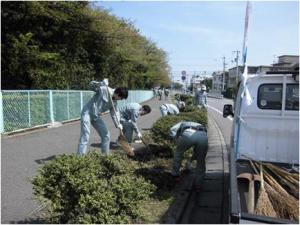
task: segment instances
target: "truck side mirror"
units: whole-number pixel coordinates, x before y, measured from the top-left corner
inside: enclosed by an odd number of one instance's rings
[[[229,116],[229,115],[234,116],[233,110],[233,106],[230,104],[225,104],[223,108],[223,117],[225,118]]]

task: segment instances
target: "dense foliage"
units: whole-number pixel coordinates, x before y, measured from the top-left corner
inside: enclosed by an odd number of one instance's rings
[[[140,215],[140,206],[142,202],[149,198],[150,194],[155,190],[155,187],[143,178],[134,174],[134,163],[128,161],[130,160],[118,154],[106,156],[96,152],[91,152],[84,156],[70,155],[62,155],[49,162],[42,167],[37,176],[32,180],[33,185],[34,195],[48,204],[48,217],[46,222],[51,223],[77,223],[94,224],[123,223],[133,223]]]
[[[207,127],[207,113],[206,109],[202,109],[197,108],[196,107],[194,111],[186,112],[181,112],[180,114],[176,115],[171,115],[164,117],[161,118],[154,123],[151,131],[152,133],[152,137],[151,137],[154,141],[156,143],[164,147],[165,148],[170,148],[174,149],[174,145],[175,144],[170,141],[169,132],[170,128],[176,124],[183,121],[191,121],[199,123]]]
[[[126,86],[131,89],[151,88],[155,85],[167,85],[171,82],[168,77],[169,70],[166,53],[150,40],[141,35],[131,22],[112,15],[107,11],[95,5],[100,3],[90,3],[86,1],[19,1],[7,2],[3,1],[1,5],[1,55],[2,89],[86,89],[90,80],[100,80],[108,77],[111,86]]]

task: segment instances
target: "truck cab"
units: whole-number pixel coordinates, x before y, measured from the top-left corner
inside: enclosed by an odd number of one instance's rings
[[[255,222],[276,223],[292,223],[293,221],[260,216],[256,215],[248,210],[248,186],[238,180],[238,176],[243,173],[253,173],[250,167],[247,159],[251,159],[263,162],[269,162],[287,167],[299,167],[299,161],[299,72],[275,72],[267,74],[257,74],[249,75],[247,81],[246,85],[248,89],[248,97],[251,101],[250,104],[245,97],[241,98],[241,94],[243,87],[240,86],[234,106],[230,105],[224,105],[223,112],[223,117],[234,116],[232,130],[230,160],[230,223],[251,223]],[[258,190],[259,183],[255,185]]]

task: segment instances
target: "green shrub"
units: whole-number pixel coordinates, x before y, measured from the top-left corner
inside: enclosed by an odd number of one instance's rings
[[[139,205],[151,195],[156,188],[143,178],[139,177],[133,173],[135,164],[124,156],[117,154],[106,156],[96,152],[91,152],[84,156],[70,155],[62,155],[47,163],[40,169],[38,174],[32,181],[34,194],[40,201],[47,202],[49,212],[47,222],[52,223],[106,223],[128,223],[133,222],[140,216]]]
[[[205,109],[200,109],[196,107],[191,106],[191,109],[195,109],[193,111],[183,112],[177,115],[171,115],[164,117],[162,117],[154,123],[151,132],[151,137],[155,143],[156,143],[164,147],[164,148],[175,149],[175,144],[170,141],[169,132],[170,128],[179,122],[184,121],[191,121],[199,123],[206,127],[207,127],[207,110]]]
[[[176,94],[174,95],[175,99],[182,101],[183,101],[187,104],[193,104],[193,97],[189,95],[183,94]]]

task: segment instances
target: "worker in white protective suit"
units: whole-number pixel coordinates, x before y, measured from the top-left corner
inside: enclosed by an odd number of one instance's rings
[[[197,105],[200,105],[201,107],[205,107],[206,109],[207,105],[207,96],[206,87],[205,85],[201,85],[201,86],[200,90],[198,90],[196,95]]]
[[[129,103],[119,108],[120,118],[120,123],[122,124],[123,128],[123,132],[126,139],[129,144],[133,143],[132,142],[133,132],[134,130],[138,138],[141,139],[142,135],[137,125],[137,121],[139,117],[150,113],[152,108],[148,105],[143,105],[143,106],[137,103]]]
[[[195,175],[196,173],[196,178],[195,182],[196,190],[200,190],[203,179],[204,179],[206,168],[205,158],[206,158],[208,147],[208,141],[207,132],[205,127],[199,123],[186,121],[178,123],[171,128],[169,133],[172,138],[176,140],[176,149],[174,154],[173,163],[172,175],[176,181],[180,180],[180,169],[183,158],[184,152],[193,146],[193,154],[192,158],[197,160]]]
[[[86,154],[90,135],[90,127],[91,123],[101,138],[101,149],[103,154],[109,154],[110,152],[109,143],[110,145],[110,133],[106,125],[101,116],[102,113],[109,111],[113,121],[116,127],[122,130],[122,125],[119,123],[115,109],[116,111],[117,100],[127,99],[128,95],[128,91],[127,88],[119,87],[114,90],[107,86],[108,82],[106,78],[105,80],[101,82],[92,81],[90,84],[91,88],[96,92],[90,100],[83,108],[81,114],[81,130],[80,137],[77,154],[80,155]]]
[[[175,115],[179,114],[179,110],[177,106],[173,104],[169,104],[165,103],[166,104],[162,104],[160,107],[160,110],[162,117],[169,115]]]

